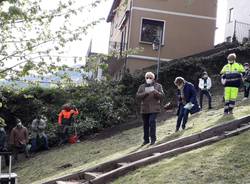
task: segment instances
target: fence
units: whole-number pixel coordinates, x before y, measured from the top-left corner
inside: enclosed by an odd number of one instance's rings
[[[233,41],[236,40],[241,43],[244,42],[249,41],[250,39],[250,24],[248,23],[246,23],[235,20],[234,24],[234,28]]]

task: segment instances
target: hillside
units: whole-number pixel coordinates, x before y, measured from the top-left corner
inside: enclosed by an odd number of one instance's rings
[[[32,158],[19,163],[14,166],[14,171],[19,175],[19,183],[23,184],[30,183],[40,183],[49,179],[64,175],[64,174],[88,168],[97,164],[123,156],[129,153],[144,149],[148,146],[141,147],[142,137],[142,127],[132,129],[119,132],[104,139],[100,139],[94,138],[86,140],[78,144],[53,149],[47,152],[44,152],[36,155]],[[186,136],[200,131],[208,127],[249,114],[250,109],[249,102],[242,103],[237,107],[233,116],[223,116],[223,109],[220,107],[214,109],[210,111],[204,111],[193,116],[190,119],[187,130],[176,133],[174,133],[176,120],[176,117],[172,117],[165,121],[159,122],[157,132],[158,136],[158,140],[157,144],[180,137]]]
[[[250,146],[250,131],[238,136],[224,140],[218,143],[192,151],[183,154],[170,159],[166,159],[152,165],[142,168],[130,173],[126,176],[118,179],[111,184],[157,184],[177,184],[181,183],[190,184],[218,183],[237,184],[250,183],[250,154],[249,150]]]

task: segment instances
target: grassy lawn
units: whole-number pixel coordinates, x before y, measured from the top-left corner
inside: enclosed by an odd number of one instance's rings
[[[203,184],[207,183],[212,184],[249,184],[250,182],[250,137],[250,131],[235,137],[229,138],[215,144],[182,154],[173,158],[163,160],[155,164],[147,166],[130,173],[124,177],[118,179],[111,184],[131,184],[129,183],[138,184]]]
[[[14,166],[14,171],[19,175],[19,184],[36,183],[40,183],[43,181],[76,171],[88,168],[97,164],[120,157],[126,154],[144,149],[148,146],[141,147],[143,131],[141,127],[124,131],[103,140],[89,140],[73,145],[66,146],[38,154],[34,157],[19,163]],[[220,108],[201,112],[193,116],[191,116],[187,126],[187,130],[174,133],[176,121],[176,117],[158,123],[157,132],[158,141],[157,144],[176,138],[193,134],[213,125],[243,116],[249,114],[250,110],[249,102],[245,102],[236,108],[234,115],[223,117],[223,109]],[[66,164],[70,167],[65,168],[61,166],[66,165]]]

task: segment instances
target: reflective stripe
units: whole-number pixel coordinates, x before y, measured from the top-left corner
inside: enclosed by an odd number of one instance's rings
[[[229,104],[229,107],[234,108],[235,105],[231,104]]]

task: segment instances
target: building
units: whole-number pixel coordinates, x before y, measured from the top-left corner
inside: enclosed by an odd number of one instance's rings
[[[248,0],[236,0],[238,1],[232,0],[228,0],[227,3],[227,16],[225,34],[225,40],[227,41],[231,41],[235,34],[235,36],[238,41],[242,43],[243,39],[250,39],[250,10],[249,12],[250,5],[250,1]]]
[[[91,39],[89,46],[89,47],[86,54],[86,68],[88,68],[88,79],[91,80],[103,80],[107,78],[104,75],[104,73],[102,68],[101,66],[106,63],[105,62],[102,58],[98,57],[99,54],[95,52],[92,52],[92,41]]]
[[[216,25],[217,0],[134,0],[114,0],[106,22],[111,22],[110,39],[109,52],[116,50],[122,57],[116,61],[116,67],[112,66],[115,70],[112,74],[118,80],[124,69],[128,69],[132,73],[137,72],[135,71],[157,63],[158,58],[158,53],[152,49],[152,44],[154,40],[161,40],[162,46],[160,56],[160,61],[163,62],[201,52],[213,48]],[[136,48],[143,48],[143,51],[135,53],[128,52],[123,54],[126,50],[134,49]]]

